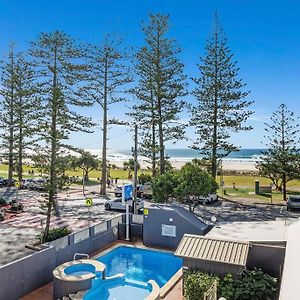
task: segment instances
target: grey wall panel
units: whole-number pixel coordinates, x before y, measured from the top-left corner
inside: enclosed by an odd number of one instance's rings
[[[181,239],[185,233],[193,234],[202,235],[206,232],[208,226],[203,223],[192,214],[186,211],[183,213],[175,208],[162,208],[158,207],[156,208],[149,208],[149,214],[144,216],[143,238],[144,244],[148,246],[152,246],[161,247],[174,250],[176,249]],[[170,225],[176,227],[176,237],[166,236],[162,236],[162,225]]]
[[[0,268],[0,299],[11,300],[15,300],[27,294],[52,280],[52,272],[55,267],[56,253],[55,249],[52,247],[35,253],[14,262],[6,265]]]

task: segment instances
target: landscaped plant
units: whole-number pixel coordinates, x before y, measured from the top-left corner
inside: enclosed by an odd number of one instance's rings
[[[5,199],[4,198],[0,198],[0,205],[6,205],[7,203]]]
[[[173,198],[183,202],[187,202],[191,211],[192,211],[192,204],[191,198],[194,198],[206,196],[211,193],[214,193],[218,187],[216,182],[208,172],[202,169],[198,164],[194,163],[187,163],[178,171],[175,170],[167,172],[154,178],[152,182],[153,197],[156,202],[165,202]]]
[[[5,218],[5,212],[4,211],[0,211],[0,222],[4,220]]]
[[[202,300],[204,292],[206,292],[212,285],[215,279],[217,280],[218,286],[218,297],[223,297],[227,300],[272,300],[276,299],[277,291],[277,280],[264,272],[258,268],[245,271],[239,280],[235,280],[231,274],[228,274],[222,279],[215,275],[211,275],[207,273],[198,271],[190,271],[185,274],[184,279],[184,293],[187,300]]]
[[[175,198],[177,198],[177,194],[176,187],[178,186],[179,182],[179,172],[177,171],[169,171],[165,173],[154,178],[152,184],[153,194],[153,198],[155,202],[166,202],[170,199]]]
[[[15,200],[11,200],[13,201],[9,201],[11,202],[9,203],[11,207],[10,208],[11,211],[16,211],[14,212],[22,211],[23,209],[23,204]]]
[[[218,294],[226,299],[226,300],[235,299],[235,292],[237,284],[232,275],[231,274],[227,274],[220,283],[220,288],[219,286]]]
[[[54,228],[50,229],[48,233],[44,238],[43,242],[50,242],[60,238],[66,236],[71,233],[71,229],[70,231],[67,227],[62,227],[60,228]],[[41,234],[39,234],[38,236],[37,234],[37,239],[41,240]],[[42,233],[43,235],[44,237],[44,233]]]
[[[152,180],[152,176],[149,174],[145,174],[143,173],[139,175],[138,178],[139,184],[143,184],[150,183]]]
[[[235,296],[234,300],[262,300],[260,299],[268,300],[272,300],[276,299],[277,289],[277,280],[269,275],[265,273],[260,269],[255,268],[254,270],[248,270],[244,273],[242,277],[237,283],[235,290]],[[230,299],[225,298],[228,300]]]
[[[215,280],[219,281],[219,279],[217,276],[211,275],[207,273],[196,271],[190,271],[185,274],[184,279],[184,294],[187,300],[202,300],[205,292],[211,287]]]

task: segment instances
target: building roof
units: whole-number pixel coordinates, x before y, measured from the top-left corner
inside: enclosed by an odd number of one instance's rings
[[[221,239],[210,238],[202,236],[195,235],[185,234],[176,250],[175,255],[185,258],[190,258],[200,260],[211,261],[221,263],[232,264],[236,265],[245,266],[246,264],[249,248],[249,242],[233,241]]]
[[[255,221],[253,222],[235,222],[229,223],[219,224],[212,228],[210,232],[205,236],[212,238],[234,240],[240,241],[259,242],[266,242],[271,241],[273,242],[286,241],[287,237],[287,225],[288,225],[286,221]]]
[[[288,226],[287,239],[287,243],[283,270],[281,282],[281,287],[279,299],[282,300],[298,300],[300,293],[300,285],[295,284],[295,278],[299,278],[300,274],[300,259],[299,261],[300,245],[299,233],[300,231],[300,221],[298,221]]]

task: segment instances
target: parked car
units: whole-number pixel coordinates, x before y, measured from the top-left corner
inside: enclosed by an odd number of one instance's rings
[[[114,190],[114,193],[116,197],[122,197],[122,186],[116,186]]]
[[[218,195],[216,194],[210,194],[207,196],[192,196],[190,199],[185,201],[186,203],[190,201],[191,201],[195,204],[204,204],[204,205],[213,203],[214,202],[218,201]]]
[[[1,177],[0,178],[0,187],[10,186],[14,186],[15,180],[16,179],[12,179],[10,182],[8,179]]]
[[[214,202],[218,201],[218,195],[216,194],[210,194],[206,197],[201,198],[203,199],[203,203],[206,204],[210,204]]]
[[[114,193],[116,197],[122,197],[122,186],[118,186],[114,189]],[[141,197],[143,193],[143,189],[141,185],[137,185],[137,196],[140,198]]]
[[[2,177],[0,177],[0,187],[2,187],[6,186],[6,179],[5,179]]]
[[[20,188],[23,189],[28,189],[33,180],[34,179],[24,179],[20,181]]]
[[[29,189],[43,191],[45,190],[45,186],[46,180],[41,178],[42,179],[33,179],[27,183],[29,184],[27,185]]]
[[[114,209],[117,210],[126,210],[126,205],[122,203],[122,198],[114,198],[116,199],[111,199],[106,201],[105,204],[105,209],[108,210]],[[144,207],[144,202],[140,199],[138,199],[137,202],[137,210],[143,209]],[[130,199],[129,204],[129,210],[131,211],[133,210],[132,206],[132,202]]]
[[[300,209],[300,196],[289,196],[287,202],[287,210],[293,210]]]
[[[142,197],[146,199],[151,199],[153,196],[153,192],[152,188],[151,183],[145,183],[142,188]]]

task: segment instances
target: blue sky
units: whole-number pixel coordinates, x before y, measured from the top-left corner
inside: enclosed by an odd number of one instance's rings
[[[117,31],[123,36],[127,45],[139,46],[144,42],[140,24],[142,20],[146,20],[148,12],[159,12],[169,14],[171,27],[170,36],[176,39],[183,51],[181,57],[185,65],[185,70],[189,77],[197,76],[196,64],[203,53],[205,42],[212,30],[213,11],[218,10],[222,24],[229,40],[229,45],[233,52],[240,68],[240,75],[244,80],[251,91],[249,99],[256,101],[252,108],[255,112],[248,123],[255,127],[253,131],[234,135],[231,141],[244,148],[259,148],[263,139],[263,124],[280,103],[285,102],[292,111],[299,112],[300,108],[299,96],[300,92],[300,5],[299,1],[225,0],[147,0],[115,0],[111,1],[95,0],[51,0],[46,1],[28,0],[24,1],[8,0],[0,0],[0,57],[6,54],[9,43],[14,41],[18,50],[26,50],[29,44],[41,31],[48,32],[58,29],[66,31],[75,38],[85,42],[99,43],[106,32]],[[132,145],[131,134],[124,128],[110,128],[109,137],[109,148],[113,150],[127,149]],[[74,145],[86,148],[101,148],[101,132],[99,126],[92,135],[75,134],[71,136],[71,141]],[[116,105],[109,110],[109,115],[124,118],[125,106]],[[91,116],[96,120],[101,121],[101,109],[97,106],[91,109],[85,109],[84,113]],[[173,148],[187,147],[191,142],[180,142],[175,145],[168,145]],[[184,121],[189,119],[188,113],[183,113],[181,117]],[[195,138],[192,130],[188,130],[189,139]],[[193,101],[191,96],[188,101]]]

